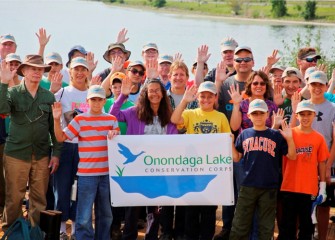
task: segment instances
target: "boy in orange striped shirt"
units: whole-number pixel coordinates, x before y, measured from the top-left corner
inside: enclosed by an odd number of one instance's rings
[[[112,221],[112,216],[110,198],[109,173],[108,162],[107,139],[119,134],[119,129],[117,119],[112,115],[103,113],[103,107],[106,101],[106,96],[105,91],[100,85],[93,85],[88,89],[87,101],[90,108],[88,112],[79,115],[74,118],[64,130],[61,129],[60,118],[62,113],[61,104],[56,101],[53,106],[54,128],[57,141],[62,142],[67,139],[71,139],[78,137],[79,160],[78,171],[78,189],[76,227],[75,235],[76,239],[80,239],[91,240],[89,239],[104,240],[110,238],[110,228]],[[95,233],[92,226],[92,214],[93,204],[95,204]]]

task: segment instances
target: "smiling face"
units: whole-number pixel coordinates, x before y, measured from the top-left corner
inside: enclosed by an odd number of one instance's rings
[[[7,55],[11,53],[15,53],[16,49],[16,45],[17,46],[14,42],[10,41],[7,41],[0,44],[0,55],[2,59],[5,59]]]
[[[251,72],[253,67],[254,67],[254,62],[252,53],[248,52],[250,51],[241,50],[241,51],[234,55],[234,59],[241,58],[251,58],[252,60],[247,62],[245,61],[240,62],[240,63],[234,60],[234,61],[233,65],[237,73],[249,73]]]
[[[266,121],[269,116],[269,112],[255,111],[247,115],[248,117],[252,122],[254,127],[257,128],[266,128]]]
[[[226,50],[222,52],[221,55],[223,60],[226,64],[229,67],[233,67],[234,61],[234,51],[232,50]]]
[[[142,80],[144,75],[145,75],[145,71],[142,66],[138,65],[134,65],[136,66],[132,66],[127,72],[127,75],[130,80],[131,80],[133,84],[136,84],[141,83]]]
[[[303,128],[311,128],[313,121],[315,117],[315,112],[309,111],[302,111],[297,114],[296,115],[296,116],[300,123],[300,126]]]
[[[325,84],[320,83],[316,82],[313,82],[308,84],[308,88],[311,94],[311,97],[312,101],[319,101],[324,99],[324,94],[327,90],[327,85]]]
[[[197,97],[201,110],[208,112],[214,110],[215,103],[217,99],[217,95],[214,94],[210,92],[206,91],[202,92],[201,91],[198,95],[198,99]]]
[[[154,83],[149,83],[147,87],[147,91],[148,99],[150,103],[150,105],[159,105],[163,97],[162,89],[161,88],[161,84],[153,82]]]
[[[284,77],[283,80],[282,86],[284,87],[286,94],[288,98],[292,98],[291,97],[294,93],[295,92],[299,89],[300,84],[300,80],[296,75],[292,75],[290,76]]]
[[[264,95],[266,91],[267,86],[265,82],[260,76],[256,75],[251,83],[251,89],[252,97],[259,98],[261,99],[264,98]]]
[[[86,83],[89,73],[88,69],[82,66],[77,66],[75,67],[70,69],[70,73],[72,85],[76,88],[78,89],[82,89],[84,85],[86,88]]]
[[[172,71],[169,75],[170,80],[171,84],[171,88],[174,89],[185,89],[188,79],[189,78],[187,74],[183,68],[178,68],[174,70],[172,70]]]
[[[146,62],[149,60],[157,60],[159,55],[158,51],[156,49],[150,48],[151,49],[147,49],[147,50],[142,52],[143,61]]]

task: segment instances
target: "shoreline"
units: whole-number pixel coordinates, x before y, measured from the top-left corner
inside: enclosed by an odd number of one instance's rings
[[[178,16],[196,18],[208,18],[220,20],[226,20],[234,22],[237,20],[246,23],[263,23],[269,25],[299,25],[320,26],[335,27],[335,23],[323,22],[301,21],[289,20],[285,20],[265,18],[252,18],[237,16],[227,16],[213,15],[199,12],[187,11],[174,8],[166,8],[168,7],[160,8],[155,8],[150,6],[138,5],[133,5],[125,3],[126,4],[115,4],[103,2],[103,4],[116,7],[132,9],[139,9],[156,13],[162,12],[160,13],[172,14]]]

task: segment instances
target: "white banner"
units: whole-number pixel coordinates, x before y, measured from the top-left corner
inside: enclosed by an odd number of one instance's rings
[[[233,163],[231,145],[231,138],[229,134],[183,134],[181,135],[120,135],[108,141],[108,149],[110,178],[111,200],[113,206],[150,206],[183,205],[234,205],[233,180]]]

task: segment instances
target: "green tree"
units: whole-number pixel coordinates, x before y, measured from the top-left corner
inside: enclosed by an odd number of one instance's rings
[[[235,15],[239,15],[241,10],[241,4],[239,0],[231,0],[230,3],[231,9],[232,7],[232,11]]]
[[[314,1],[308,0],[305,4],[305,11],[303,12],[303,16],[305,20],[312,20],[316,18],[316,5],[317,5],[316,1],[312,0]]]
[[[286,15],[287,14],[286,1],[287,0],[271,0],[271,3],[272,7],[271,11],[274,17],[282,17]]]
[[[166,3],[166,0],[154,0],[153,2],[153,6],[159,8],[164,7]]]

